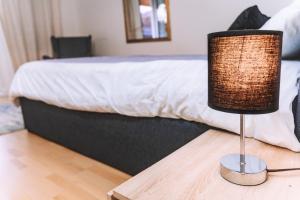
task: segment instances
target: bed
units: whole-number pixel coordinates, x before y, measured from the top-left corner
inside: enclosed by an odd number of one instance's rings
[[[18,71],[14,79],[11,89],[10,94],[22,107],[26,127],[29,131],[90,157],[133,175],[143,170],[211,128],[218,128],[237,133],[239,132],[238,115],[219,112],[207,107],[207,60],[205,56],[133,56],[131,57],[102,57],[37,61],[25,64]],[[290,149],[294,151],[300,151],[300,128],[298,106],[298,79],[300,75],[300,61],[282,61],[280,107],[279,111],[267,115],[247,116],[246,131],[248,137],[253,137],[262,141]]]

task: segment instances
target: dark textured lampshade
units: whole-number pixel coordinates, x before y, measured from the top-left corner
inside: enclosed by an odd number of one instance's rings
[[[247,30],[245,31],[231,31],[212,33],[208,35],[208,104],[211,108],[222,111],[243,114],[254,114],[269,113],[278,110],[279,104],[280,71],[281,61],[282,32],[278,31]]]

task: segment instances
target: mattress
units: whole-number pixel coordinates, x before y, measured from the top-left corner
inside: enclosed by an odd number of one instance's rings
[[[24,97],[60,107],[74,110],[105,113],[115,113],[123,115],[139,117],[153,117],[176,118],[203,123],[239,134],[239,115],[226,113],[210,109],[207,105],[207,60],[205,56],[136,56],[134,57],[102,57],[38,61],[27,63],[20,67],[14,78],[10,93],[13,98]],[[300,152],[300,144],[294,132],[295,126],[292,108],[292,103],[298,93],[298,80],[300,76],[300,62],[294,61],[282,61],[279,111],[270,114],[252,115],[246,115],[246,136],[255,138],[262,141]]]

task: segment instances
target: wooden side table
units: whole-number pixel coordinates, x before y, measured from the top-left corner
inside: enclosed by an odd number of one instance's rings
[[[270,173],[267,182],[258,186],[241,186],[229,183],[219,175],[219,161],[222,156],[231,153],[239,153],[239,136],[214,130],[210,130],[160,161],[129,180],[117,187],[108,194],[108,199],[113,200],[186,200],[242,200],[300,200],[300,171],[295,171],[275,173]],[[288,168],[300,166],[300,154],[288,150],[263,143],[253,139],[247,139],[246,144],[246,153],[256,155],[263,159],[267,162],[269,168]]]

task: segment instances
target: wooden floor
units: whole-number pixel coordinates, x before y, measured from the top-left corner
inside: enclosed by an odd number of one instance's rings
[[[71,151],[61,146],[54,144],[26,131],[21,131],[16,133],[0,136],[0,200],[92,200],[106,199],[106,193],[121,183],[130,178],[130,176],[98,162]]]

